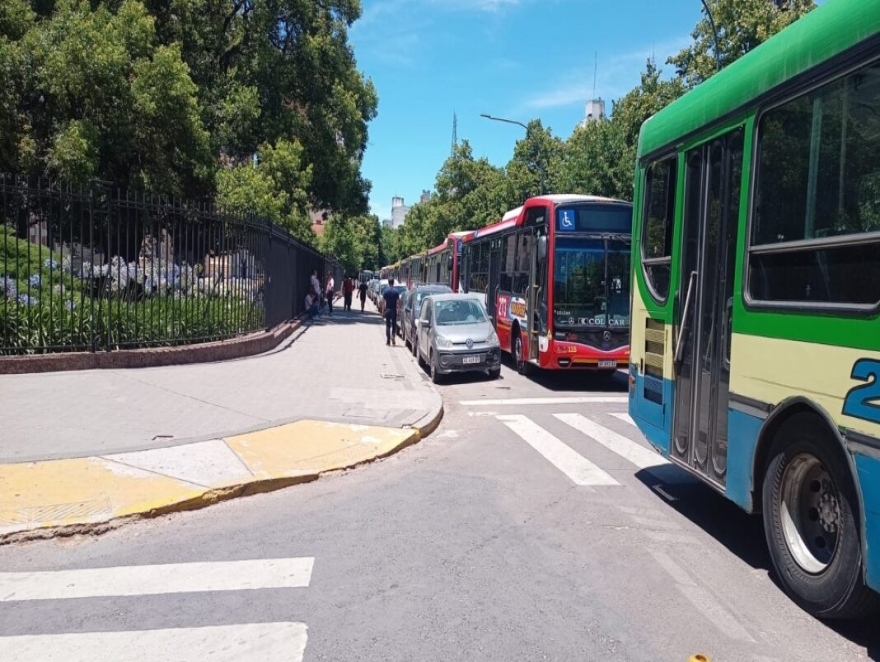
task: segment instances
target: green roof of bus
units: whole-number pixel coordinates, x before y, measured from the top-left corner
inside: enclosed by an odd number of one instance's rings
[[[880,30],[880,0],[829,0],[783,30],[647,120],[642,127],[639,140],[639,158],[670,146],[686,136],[721,119],[754,101],[763,94],[831,57],[863,41]]]

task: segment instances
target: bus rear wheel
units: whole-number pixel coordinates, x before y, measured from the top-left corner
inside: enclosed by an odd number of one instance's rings
[[[763,513],[765,533],[771,557],[778,578],[788,595],[805,610],[818,618],[829,619],[855,618],[875,608],[878,596],[864,585],[862,545],[858,524],[856,492],[847,464],[835,447],[836,441],[816,416],[798,413],[782,426],[771,448],[763,484]]]
[[[514,365],[518,373],[523,375],[527,375],[529,370],[529,363],[523,359],[523,346],[521,332],[518,330],[514,332],[513,347],[513,359]]]

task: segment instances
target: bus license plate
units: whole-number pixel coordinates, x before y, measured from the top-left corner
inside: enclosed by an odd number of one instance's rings
[[[616,368],[618,363],[614,360],[601,360],[597,363],[599,368]]]
[[[481,359],[481,355],[473,355],[469,356],[464,356],[462,362],[464,364],[476,364],[480,363]]]

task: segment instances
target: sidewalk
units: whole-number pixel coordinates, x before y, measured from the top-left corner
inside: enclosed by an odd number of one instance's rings
[[[443,415],[440,396],[401,345],[386,347],[383,321],[368,301],[366,311],[343,312],[340,298],[332,316],[305,323],[281,346],[264,355],[220,363],[130,370],[107,370],[0,376],[0,538],[36,530],[102,524],[127,516],[167,512],[317,478],[322,473],[348,467],[392,453],[430,431]]]

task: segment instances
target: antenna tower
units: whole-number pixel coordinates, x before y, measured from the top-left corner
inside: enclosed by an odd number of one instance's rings
[[[453,117],[452,134],[451,155],[454,156],[456,147],[458,143],[457,134],[457,115],[454,110]]]
[[[596,84],[597,80],[598,58],[598,53],[596,50],[594,60],[594,77],[593,86],[592,99],[596,99]]]

